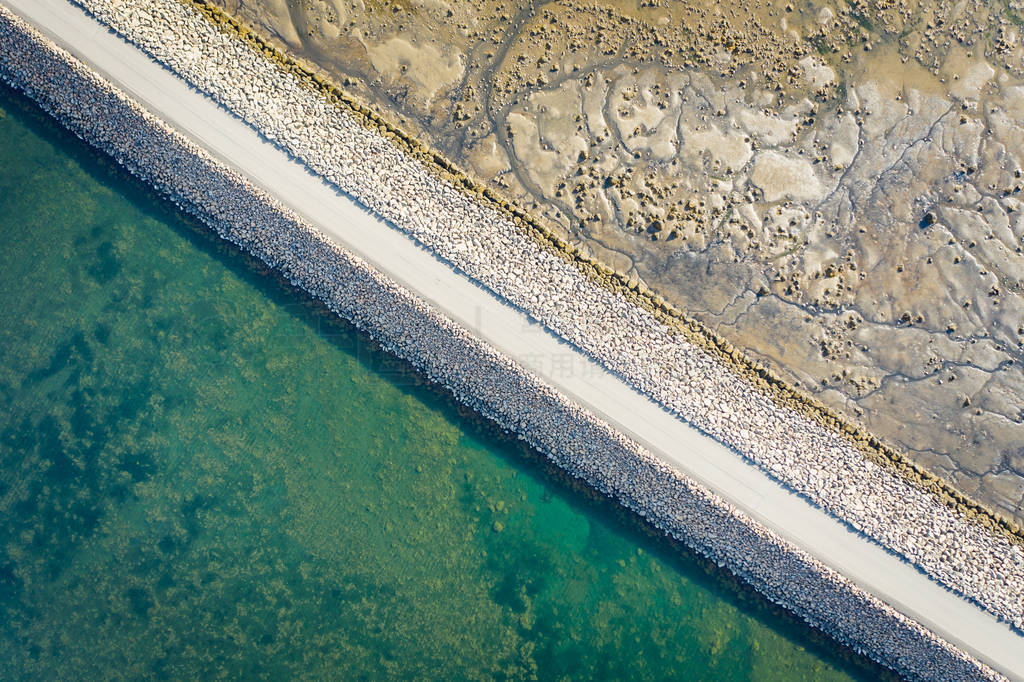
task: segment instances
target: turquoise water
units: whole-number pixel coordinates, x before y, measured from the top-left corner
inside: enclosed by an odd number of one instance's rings
[[[332,320],[256,265],[191,225],[10,92],[0,89],[0,679],[234,678],[419,679],[812,679],[876,678],[878,671],[769,606],[681,549],[651,535],[614,505],[590,495],[453,404],[345,326]]]

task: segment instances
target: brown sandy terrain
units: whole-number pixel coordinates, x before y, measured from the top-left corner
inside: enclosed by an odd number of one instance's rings
[[[790,380],[998,511],[1024,522],[1024,207],[1021,203],[1024,111],[1023,2],[771,2],[448,2],[444,0],[217,0],[221,6],[298,56],[325,68],[343,86],[598,257],[648,285]]]

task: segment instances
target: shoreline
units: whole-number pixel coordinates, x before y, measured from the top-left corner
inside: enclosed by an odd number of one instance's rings
[[[67,126],[147,180],[229,240],[281,271],[294,283],[382,341],[384,345],[450,389],[461,400],[507,428],[513,428],[563,468],[611,496],[714,561],[726,563],[772,600],[783,604],[817,626],[886,664],[913,675],[958,677],[981,674],[992,676],[990,671],[794,547],[740,514],[714,495],[660,461],[440,315],[431,308],[325,238],[291,212],[128,101],[62,53],[0,11],[22,53],[2,56],[4,60],[23,59],[31,68],[17,67],[7,75]],[[267,229],[258,229],[252,216],[266,216]],[[488,372],[461,372],[458,367],[489,368]],[[82,101],[92,101],[87,112],[74,107]],[[940,659],[951,668],[935,671]],[[62,69],[63,81],[51,73]],[[106,122],[122,123],[112,130]]]
[[[865,674],[867,678],[894,682],[900,679],[894,671],[855,651],[818,628],[812,627],[793,612],[764,598],[750,583],[701,554],[696,553],[643,518],[566,471],[517,436],[456,399],[444,385],[430,381],[411,363],[384,350],[378,341],[343,318],[239,246],[220,237],[196,217],[181,210],[145,181],[130,173],[107,154],[83,141],[20,91],[14,89],[0,78],[0,110],[28,125],[39,136],[55,136],[62,152],[68,151],[64,145],[74,146],[73,160],[103,184],[114,183],[131,198],[158,204],[168,220],[178,224],[175,232],[226,267],[238,272],[245,281],[288,308],[290,316],[309,319],[323,335],[358,339],[359,359],[374,371],[380,370],[404,392],[409,391],[457,423],[472,439],[501,450],[500,459],[516,466],[520,476],[538,476],[554,482],[557,488],[572,499],[572,504],[594,522],[590,515],[636,534],[645,554],[654,552],[670,562],[688,565],[712,589],[721,591],[723,600],[770,627],[777,620],[787,633],[792,629],[808,642],[807,649]]]
[[[522,236],[521,228],[444,178],[422,177],[428,169],[396,147],[392,135],[362,125],[277,64],[208,22],[207,16],[189,9],[198,0],[138,0],[127,7],[100,0],[74,1],[196,88],[219,103],[326,180],[402,230],[441,258],[536,320],[686,422],[742,455],[780,482],[918,568],[946,587],[972,600],[1019,629],[1024,628],[1024,546],[973,517],[965,505],[950,508],[935,497],[934,491],[913,485],[892,469],[864,456],[844,434],[779,405],[759,388],[700,346],[678,336],[656,316],[586,278],[570,263]],[[180,34],[186,25],[191,42],[171,44],[164,39],[169,33]],[[423,203],[433,208],[421,216]]]

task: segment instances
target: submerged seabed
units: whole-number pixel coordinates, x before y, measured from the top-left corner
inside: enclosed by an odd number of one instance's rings
[[[767,679],[875,677],[879,671],[783,615],[690,555],[647,534],[613,504],[587,494],[467,414],[348,328],[337,323],[238,254],[196,229],[7,89],[0,88],[0,678],[233,677],[426,677],[442,679],[524,677]]]

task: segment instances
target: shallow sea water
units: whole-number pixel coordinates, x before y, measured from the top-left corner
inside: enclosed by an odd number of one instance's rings
[[[770,606],[693,556],[653,536],[613,504],[589,494],[474,418],[344,325],[334,321],[250,261],[199,230],[8,90],[0,89],[0,679],[234,678],[385,679],[813,679],[874,678],[879,671]]]

